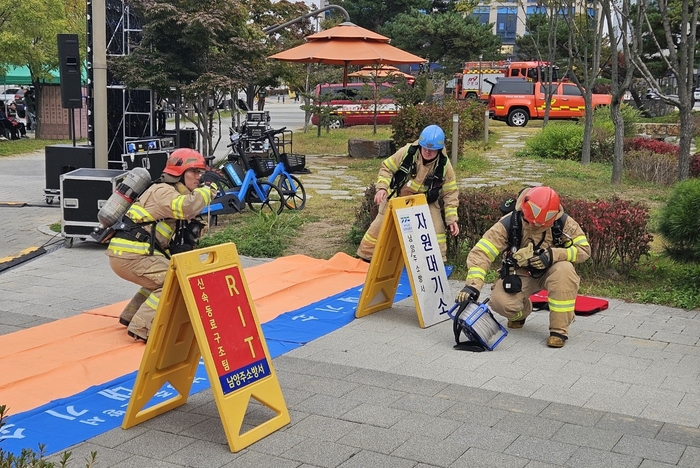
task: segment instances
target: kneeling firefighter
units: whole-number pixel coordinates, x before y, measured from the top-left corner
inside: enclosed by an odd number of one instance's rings
[[[174,151],[169,157],[161,178],[157,180],[137,198],[120,221],[114,227],[116,231],[110,242],[106,253],[109,257],[111,267],[118,276],[141,287],[119,316],[119,322],[127,327],[127,334],[136,340],[146,341],[155,315],[170,260],[170,255],[193,249],[199,237],[203,234],[206,224],[195,219],[217,194],[216,173],[208,172],[204,157],[194,149],[182,148]]]
[[[487,272],[491,264],[500,253],[504,256],[499,278],[492,287],[489,306],[495,312],[508,319],[507,326],[511,328],[522,328],[533,307],[529,296],[543,289],[548,291],[549,321],[549,337],[546,345],[555,348],[563,347],[568,337],[568,328],[574,317],[575,302],[580,282],[573,264],[585,261],[590,257],[591,249],[584,232],[576,221],[564,212],[559,195],[549,187],[543,186],[523,190],[517,198],[514,211],[504,216],[488,230],[471,250],[467,258],[468,271],[465,286],[457,295],[456,302],[477,300]]]

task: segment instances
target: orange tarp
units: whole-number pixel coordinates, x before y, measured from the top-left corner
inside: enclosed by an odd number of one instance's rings
[[[135,342],[125,334],[125,328],[114,321],[127,301],[87,311],[80,315],[9,334],[0,336],[0,403],[8,406],[12,415],[35,408],[56,399],[74,395],[92,386],[107,382],[138,369],[144,349],[143,343]],[[321,260],[299,255],[281,258],[268,263],[245,269],[244,273],[261,323],[267,322],[282,314],[362,284],[369,265],[344,254],[338,254],[329,260]]]

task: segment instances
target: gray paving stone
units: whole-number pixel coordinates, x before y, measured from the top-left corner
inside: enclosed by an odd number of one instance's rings
[[[401,419],[411,415],[407,411],[394,408],[389,408],[382,406],[363,403],[349,410],[342,415],[343,419],[358,423],[387,428],[391,427],[398,423]]]
[[[612,450],[617,453],[640,456],[644,458],[662,462],[676,464],[680,459],[684,451],[685,446],[678,444],[626,434],[625,433]]]
[[[559,421],[534,416],[529,414],[513,413],[509,413],[498,422],[493,428],[513,432],[534,437],[549,439],[562,428],[563,423]]]
[[[549,404],[547,401],[524,398],[518,398],[506,393],[501,393],[489,401],[488,406],[518,413],[536,415],[542,412]]]
[[[509,414],[507,411],[476,404],[464,403],[457,403],[452,407],[439,415],[445,418],[481,426],[492,427]]]
[[[415,466],[415,461],[394,457],[379,453],[363,450],[341,464],[338,468],[364,468],[371,467],[394,468],[410,468]]]
[[[557,465],[564,465],[579,447],[578,446],[524,435],[519,437],[505,451],[507,454],[540,461]]]
[[[406,441],[411,435],[402,431],[369,425],[363,425],[355,429],[343,437],[339,442],[348,445],[370,451],[386,454],[390,454]]]
[[[116,468],[140,468],[147,466],[150,468],[176,468],[182,466],[180,465],[166,462],[155,459],[142,456],[135,455],[113,465],[112,466]]]
[[[496,452],[502,452],[514,442],[520,435],[514,432],[486,427],[482,427],[476,424],[471,424],[467,423],[455,430],[445,441],[466,447],[475,447],[489,451]]]
[[[555,419],[564,422],[575,424],[582,426],[595,426],[598,421],[603,417],[604,413],[597,411],[566,404],[556,403],[551,403],[538,415],[546,418]]]
[[[433,466],[448,467],[467,451],[467,447],[460,445],[422,436],[413,436],[394,451],[392,455],[403,458],[413,460]]]
[[[196,442],[164,458],[163,461],[173,463],[178,465],[196,468],[220,467],[243,455],[243,453],[232,453],[227,445],[219,445],[204,441],[196,441]]]
[[[566,463],[566,466],[574,468],[584,467],[591,468],[608,468],[612,467],[619,468],[638,468],[642,461],[642,457],[614,453],[587,447],[582,447],[577,450],[574,453]]]
[[[464,468],[483,467],[518,468],[526,466],[529,460],[499,453],[492,452],[473,447],[471,447],[458,459],[449,467],[454,468],[462,467]]]
[[[194,443],[196,439],[179,435],[152,430],[148,430],[136,438],[128,440],[116,447],[122,451],[149,458],[154,458],[160,461],[172,453]]]
[[[280,457],[277,457],[253,451],[248,451],[239,457],[223,466],[226,468],[239,468],[262,467],[296,468],[301,465],[299,462]]]
[[[390,407],[407,411],[424,413],[428,415],[436,416],[448,411],[455,405],[454,401],[419,395],[409,394],[402,397],[389,404]]]
[[[666,423],[655,437],[659,440],[700,448],[700,429],[693,427],[682,426],[674,424],[670,424]]]
[[[332,442],[310,439],[308,439],[286,451],[284,455],[287,458],[315,466],[332,468],[337,466],[344,462],[360,451],[360,449]],[[273,465],[256,465],[258,466],[275,466]]]
[[[311,415],[298,423],[287,429],[287,433],[304,437],[332,441],[337,441],[358,427],[357,423],[316,415]]]
[[[340,416],[358,406],[360,404],[355,401],[342,398],[316,394],[301,402],[293,408],[301,411],[325,416],[334,417]]]
[[[623,434],[619,432],[609,431],[599,429],[592,427],[581,426],[568,423],[563,426],[552,436],[552,440],[575,445],[605,450],[611,450],[620,440]]]
[[[688,467],[695,467],[700,466],[700,449],[693,447],[687,447],[683,454],[679,463],[678,464],[679,466]]]
[[[431,416],[419,413],[410,413],[399,421],[391,428],[398,431],[419,435],[423,434],[435,439],[441,440],[447,437],[458,428],[461,424],[458,422],[444,418]]]
[[[619,431],[628,434],[653,438],[657,436],[664,424],[660,422],[618,414],[606,413],[601,418],[595,425],[595,427],[612,431]]]

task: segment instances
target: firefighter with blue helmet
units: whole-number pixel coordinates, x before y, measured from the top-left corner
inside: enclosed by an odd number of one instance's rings
[[[378,214],[364,235],[357,252],[358,257],[369,262],[373,256],[381,226],[385,216],[388,200],[393,196],[409,196],[421,193],[426,195],[432,220],[434,225],[443,261],[446,260],[446,233],[449,229],[450,235],[457,236],[459,232],[457,208],[459,203],[459,192],[454,171],[449,159],[443,152],[445,145],[445,134],[438,125],[428,125],[421,133],[418,140],[403,147],[382,162],[378,175],[374,200],[379,206]],[[444,204],[444,223],[439,203],[440,197]]]
[[[188,243],[194,244],[206,225],[194,220],[217,194],[217,188],[202,155],[193,149],[182,148],[174,151],[169,157],[161,177],[141,194],[128,209],[107,249],[111,268],[120,277],[141,287],[119,316],[119,322],[127,327],[127,334],[136,340],[147,341],[152,323],[155,317],[171,254],[179,253],[175,249],[187,250]]]

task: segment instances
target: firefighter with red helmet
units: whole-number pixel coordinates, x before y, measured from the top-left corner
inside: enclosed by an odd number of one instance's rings
[[[193,149],[182,148],[174,151],[169,157],[160,179],[145,190],[133,203],[117,225],[116,233],[110,242],[107,251],[111,267],[118,276],[141,287],[119,316],[119,322],[127,327],[127,334],[136,340],[146,341],[154,319],[170,259],[170,255],[193,248],[197,238],[202,234],[205,224],[195,219],[217,194],[215,173],[209,171],[202,155]]]
[[[456,302],[477,301],[488,270],[499,254],[504,254],[499,278],[492,287],[489,306],[495,312],[507,318],[508,328],[522,328],[532,310],[530,295],[541,290],[547,290],[549,311],[549,336],[547,342],[548,347],[562,348],[568,338],[569,325],[574,319],[574,309],[580,281],[573,265],[584,261],[590,257],[591,249],[584,232],[576,221],[565,213],[558,194],[550,187],[542,186],[523,190],[517,198],[514,211],[505,215],[489,229],[471,250],[467,259],[468,270],[465,287],[457,294]]]
[[[379,207],[378,214],[364,235],[357,252],[358,257],[369,262],[373,255],[389,199],[393,196],[406,196],[425,193],[443,261],[447,258],[446,230],[453,236],[459,235],[457,208],[459,203],[459,192],[454,171],[449,159],[444,153],[445,135],[442,129],[437,125],[429,125],[421,133],[418,140],[403,147],[382,162],[378,175],[374,200]],[[444,204],[444,223],[439,201],[441,197]]]

